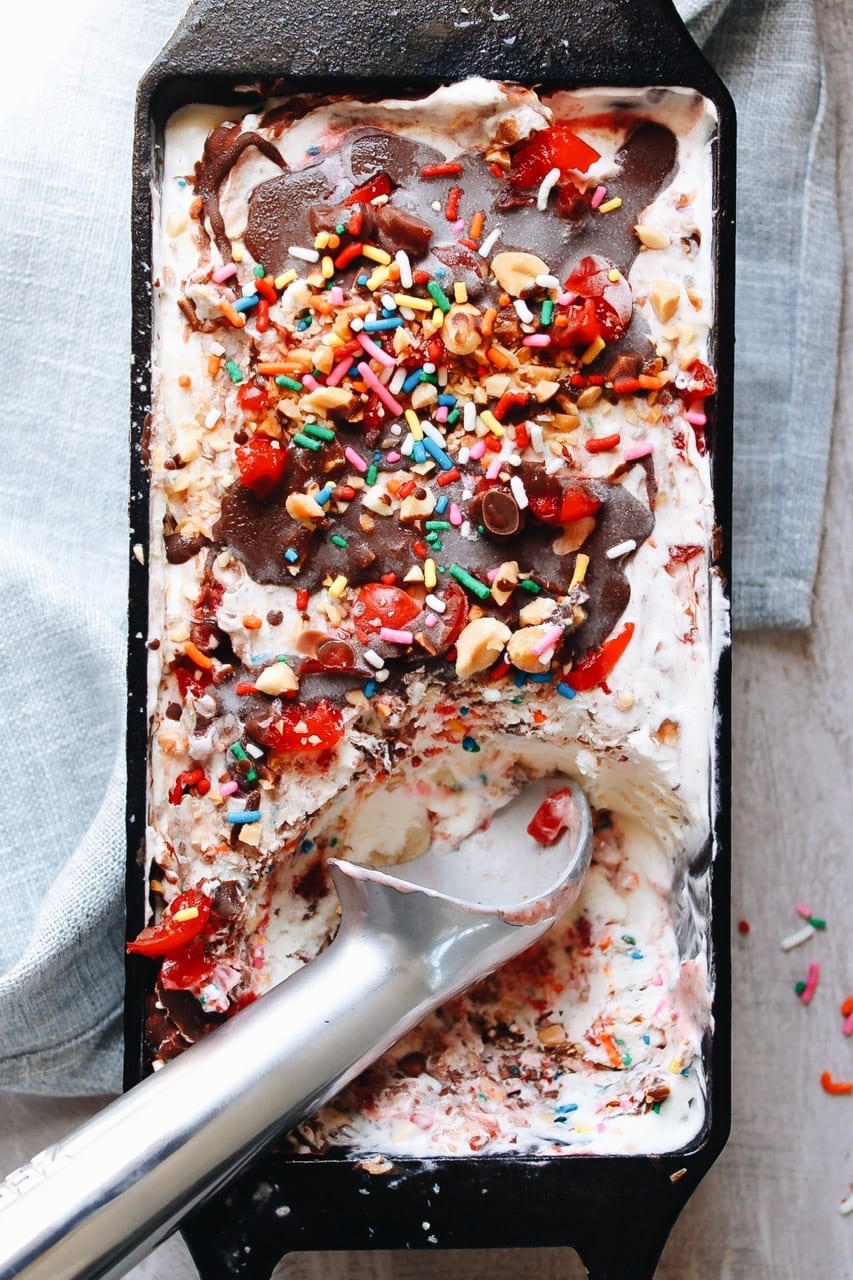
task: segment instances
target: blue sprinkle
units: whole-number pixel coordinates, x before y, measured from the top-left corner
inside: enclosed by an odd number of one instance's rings
[[[514,682],[517,688],[523,687],[527,682],[528,677],[526,673],[519,670],[514,677]]]
[[[440,278],[444,278],[447,274],[447,270],[444,266],[440,266],[436,268],[434,275]]]
[[[453,469],[454,463],[448,454],[429,436],[425,436],[422,443],[427,451],[434,459],[438,463],[442,470],[448,471]]]
[[[481,748],[474,738],[469,735],[465,735],[462,740],[462,746],[464,751],[475,753],[479,752]]]
[[[470,713],[470,709],[467,705],[459,708],[459,715],[465,717]]]
[[[256,822],[261,819],[261,812],[258,810],[246,810],[246,811],[226,814],[228,823],[236,825],[242,825]]]
[[[437,402],[439,406],[444,406],[450,408],[455,407],[457,400],[456,395],[446,394],[439,394],[437,398]]]
[[[565,1116],[573,1112],[578,1110],[578,1104],[572,1103],[558,1105],[555,1110],[557,1115],[561,1116]]]
[[[367,698],[372,698],[376,691],[376,683],[374,680],[370,680],[365,684],[363,692]]]
[[[334,485],[328,485],[315,495],[315,500],[319,505],[324,506],[328,505],[334,492]]]
[[[630,954],[630,958],[635,960],[639,960],[643,959],[643,953],[638,949],[634,949]]]
[[[352,365],[348,372],[348,376],[355,378],[360,378],[361,376],[360,372],[357,365]]]
[[[412,450],[412,456],[417,464],[421,464],[427,460],[427,452],[425,446],[424,441],[415,441]]]
[[[398,310],[397,305],[392,299],[390,307],[383,307],[381,311],[382,318],[386,318],[395,316]]]
[[[297,327],[300,331],[304,331],[311,327],[313,321],[313,317],[305,317],[298,321]]]
[[[284,554],[284,557],[288,563],[295,563],[298,559],[298,552],[293,548],[287,548]]]
[[[424,379],[423,369],[418,369],[408,375],[401,387],[402,392],[408,394]]]
[[[403,319],[395,316],[390,318],[365,320],[363,327],[363,332],[374,332],[392,330],[403,325]]]
[[[555,1118],[555,1123],[566,1123],[567,1117],[563,1115],[556,1115]]]
[[[690,1066],[683,1068],[680,1074],[685,1077],[690,1075]]]
[[[642,1036],[642,1040],[644,1044],[649,1045],[650,1043],[650,1037],[647,1033]]]
[[[239,312],[247,311],[256,306],[259,301],[259,295],[255,293],[239,299],[232,304],[235,310]]]
[[[449,499],[445,494],[436,501],[435,513],[442,516],[449,506]]]
[[[356,279],[357,283],[362,286],[366,286],[369,278],[367,274],[360,274]]]
[[[186,179],[180,176],[177,180],[178,187],[185,188],[187,185]]]
[[[576,691],[569,685],[564,682],[559,682],[557,685],[557,691],[563,697],[572,700],[576,695]]]
[[[301,847],[301,853],[307,853],[311,851],[314,846],[313,841],[307,839],[302,842]]]
[[[374,451],[373,456],[373,462],[378,463],[382,461],[383,454],[379,451]]]
[[[540,684],[550,683],[552,678],[551,672],[545,672],[541,673],[533,673],[528,675],[529,681]]]
[[[320,148],[317,144],[312,144],[306,148],[307,154],[313,156],[320,154]]]

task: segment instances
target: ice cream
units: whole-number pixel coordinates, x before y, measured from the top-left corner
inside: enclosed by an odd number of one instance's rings
[[[148,856],[165,915],[136,945],[163,960],[148,1028],[154,1063],[161,1062],[325,947],[337,924],[325,855],[393,864],[436,844],[452,849],[533,776],[570,772],[582,782],[598,812],[595,863],[581,901],[540,946],[432,1018],[292,1139],[300,1149],[432,1155],[493,1151],[663,1151],[686,1145],[704,1123],[702,1041],[709,1024],[706,897],[713,797],[714,669],[726,622],[712,568],[714,513],[703,429],[713,384],[711,108],[691,91],[550,95],[473,79],[423,97],[380,102],[305,99],[266,103],[261,113],[192,106],[175,114],[166,131],[154,240],[154,398],[151,426],[151,759]]]

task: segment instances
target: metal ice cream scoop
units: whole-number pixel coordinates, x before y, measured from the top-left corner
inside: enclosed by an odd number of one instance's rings
[[[532,782],[483,829],[449,852],[429,852],[389,873],[335,860],[329,864],[342,911],[340,929],[328,950],[78,1129],[0,1183],[0,1280],[90,1280],[121,1276],[177,1226],[185,1214],[237,1172],[272,1138],[310,1115],[435,1008],[534,943],[576,899],[589,864],[592,839],[591,815],[582,792],[566,778]],[[554,844],[546,847],[527,834],[527,826],[545,799],[566,787],[564,829]]]

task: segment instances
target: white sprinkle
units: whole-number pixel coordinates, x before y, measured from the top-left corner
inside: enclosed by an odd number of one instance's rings
[[[523,299],[519,298],[514,301],[513,305],[520,320],[524,324],[529,324],[533,323],[535,318],[533,313],[527,304]]]
[[[553,188],[560,177],[560,168],[554,167],[548,173],[543,180],[540,186],[537,197],[537,209],[544,212],[547,208],[548,199]]]
[[[204,420],[204,424],[207,429],[211,429],[216,426],[221,416],[219,410],[214,407],[209,410]]]
[[[430,420],[426,419],[421,421],[421,424],[424,434],[443,449],[446,442],[444,436]]]
[[[390,677],[390,671],[384,667],[376,672],[375,679],[378,683],[384,683]]]
[[[401,249],[395,254],[395,259],[400,271],[400,283],[403,289],[410,289],[413,284],[413,279],[411,266],[409,258],[406,252]]]
[[[253,758],[257,760],[263,758],[263,751],[253,743],[247,743],[245,748],[247,753]]]
[[[381,300],[383,308],[390,311],[394,311],[397,310],[397,305],[392,295],[388,293],[382,295]]]
[[[527,422],[527,427],[530,438],[531,446],[536,453],[542,453],[544,450],[544,440],[542,428],[539,424]]]
[[[467,401],[463,407],[463,425],[465,432],[472,434],[475,432],[477,416],[476,405],[471,401]]]
[[[460,533],[462,537],[468,539],[473,537],[475,541],[478,534],[472,532],[470,521],[464,520],[460,528]]]
[[[448,370],[447,366],[441,366],[438,371],[438,382],[440,387],[446,387],[448,380]]]
[[[211,354],[217,356],[221,356],[225,354],[225,347],[217,341],[212,341],[209,348]]]
[[[354,317],[350,322],[350,327],[353,332],[360,332],[364,326],[364,320],[360,317]]]
[[[467,446],[463,446],[457,451],[456,460],[459,465],[466,465],[469,460],[469,450]]]
[[[407,321],[415,321],[415,313],[410,307],[400,307],[399,313],[401,317]]]
[[[524,484],[519,476],[513,475],[510,481],[510,488],[513,495],[520,510],[524,510],[528,505],[528,498]]]
[[[535,279],[535,284],[542,289],[556,289],[560,288],[560,284],[559,280],[556,276],[549,274],[540,274]]]
[[[513,466],[520,466],[522,461],[521,456],[517,453],[513,452],[502,456],[502,460],[505,464]]]
[[[430,361],[424,363],[422,367],[424,372],[428,374],[434,374],[436,371],[436,367],[434,363]]]
[[[135,559],[144,566],[145,560],[144,546],[140,543],[134,543],[132,549]]]
[[[554,475],[564,467],[565,463],[563,458],[552,455],[546,457],[544,464],[546,474],[550,475]]]
[[[785,952],[789,951],[809,940],[816,932],[814,928],[811,924],[806,924],[800,929],[782,939],[780,946]]]
[[[319,261],[320,255],[319,251],[315,249],[294,245],[288,247],[288,255],[308,263],[315,263]]]
[[[853,1212],[853,1192],[851,1192],[846,1199],[841,1202],[840,1206],[840,1212],[844,1215],[848,1215]]]
[[[377,670],[381,669],[385,666],[385,662],[383,658],[370,648],[364,650],[363,656],[367,662]]]
[[[498,702],[502,700],[503,695],[499,689],[491,688],[486,688],[479,694],[483,701],[488,702]]]
[[[390,426],[390,434],[395,437],[398,437],[402,435],[402,428],[400,424],[395,423]]]
[[[400,451],[405,457],[410,457],[413,451],[414,444],[414,440],[410,432],[403,441],[400,447]]]
[[[636,549],[637,544],[635,539],[629,539],[608,549],[605,554],[607,558],[612,560],[620,557]]]
[[[502,233],[502,228],[499,227],[494,229],[485,239],[479,249],[479,256],[484,259],[488,257],[497,241]]]
[[[430,594],[425,597],[425,604],[434,612],[438,614],[443,614],[447,607],[445,602],[433,594]]]
[[[440,212],[442,207],[440,201],[435,201],[431,203],[431,208],[436,212]]]
[[[401,366],[396,369],[389,385],[389,390],[391,394],[396,396],[401,389],[408,375],[408,371]]]

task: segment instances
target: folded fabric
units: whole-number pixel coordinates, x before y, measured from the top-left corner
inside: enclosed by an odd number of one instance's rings
[[[7,354],[0,387],[0,412],[6,426],[0,496],[4,518],[0,544],[2,703],[0,741],[5,769],[0,908],[0,1086],[45,1093],[98,1093],[120,1087],[124,859],[123,757],[129,306],[129,176],[134,85],[179,16],[179,0],[145,0],[117,11],[114,0],[83,0],[42,31],[39,10],[18,12],[20,47],[39,46],[39,58],[0,85],[0,233],[7,250],[0,271],[0,317]],[[684,0],[683,10],[734,92],[740,113],[735,622],[742,626],[806,626],[819,540],[832,410],[839,315],[839,234],[835,216],[834,151],[811,0]]]

